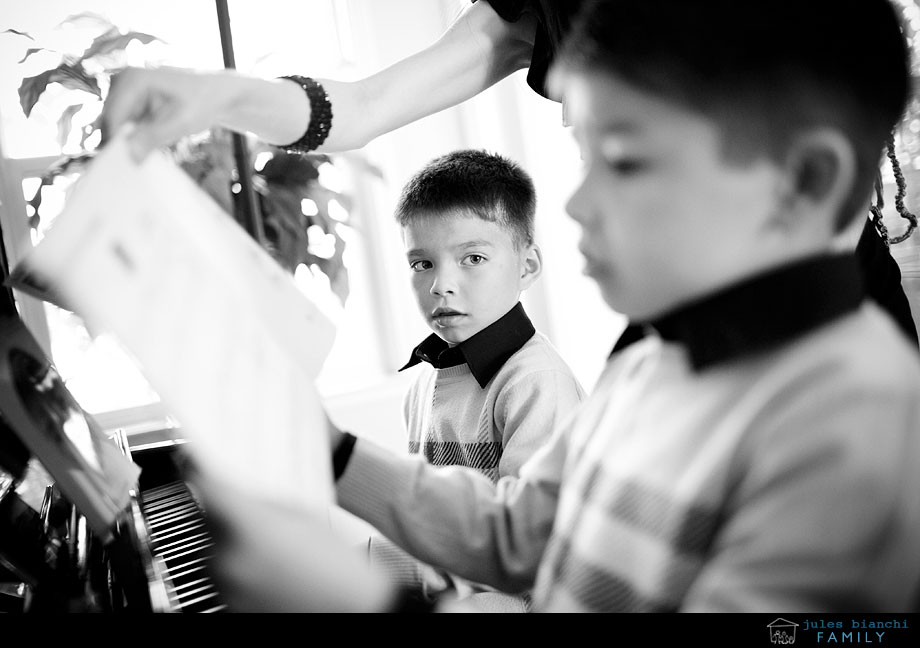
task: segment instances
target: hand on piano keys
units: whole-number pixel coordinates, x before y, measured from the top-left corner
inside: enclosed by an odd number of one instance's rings
[[[281,501],[254,496],[238,486],[225,484],[198,475],[191,484],[205,504],[216,542],[211,574],[231,612],[382,612],[394,610],[397,594],[384,575],[372,569],[361,552],[335,534],[328,517],[328,512],[295,507]]]

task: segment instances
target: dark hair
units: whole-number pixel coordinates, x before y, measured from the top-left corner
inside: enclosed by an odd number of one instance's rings
[[[519,165],[497,154],[472,149],[454,151],[434,159],[413,176],[405,185],[396,206],[395,215],[397,221],[402,227],[432,216],[441,216],[453,212],[468,212],[484,220],[496,223],[509,232],[515,245],[519,248],[533,243],[536,202],[535,188],[530,177]]]
[[[612,74],[637,87],[677,101],[716,120],[723,128],[726,157],[741,161],[765,152],[779,161],[795,134],[809,127],[827,125],[838,129],[852,142],[857,158],[857,179],[837,221],[841,228],[867,205],[886,143],[905,108],[910,86],[910,57],[897,9],[887,0],[768,0],[762,3],[733,0],[594,0],[585,3],[565,41],[557,63],[560,70],[599,70]]]

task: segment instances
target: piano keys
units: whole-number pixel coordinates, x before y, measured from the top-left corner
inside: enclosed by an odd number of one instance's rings
[[[205,509],[183,477],[183,443],[175,438],[131,449],[123,432],[106,441],[100,457],[88,446],[86,432],[99,433],[94,421],[77,406],[18,316],[0,316],[0,612],[213,613],[227,610],[210,571],[213,543]],[[106,465],[105,454],[113,448],[140,471],[136,480],[125,485],[125,492],[106,492],[111,487],[122,488],[119,472],[114,480],[92,479]],[[125,503],[108,516],[113,500]]]

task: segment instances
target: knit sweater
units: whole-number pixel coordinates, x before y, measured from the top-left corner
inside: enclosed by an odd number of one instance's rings
[[[404,399],[404,414],[407,427],[409,452],[422,454],[433,465],[459,465],[475,468],[495,482],[502,476],[516,476],[521,466],[581,402],[584,392],[572,372],[545,335],[537,331],[502,367],[484,388],[480,386],[467,364],[438,369],[424,363]]]
[[[912,588],[920,581],[920,507],[916,495],[920,486],[920,374],[916,354],[873,303],[856,313],[786,346],[780,353],[725,363],[697,375],[684,349],[655,335],[634,345],[608,367],[570,435],[554,530],[538,576],[534,605],[544,610],[785,612],[906,611]]]
[[[920,581],[920,382],[920,358],[912,345],[873,301],[860,303],[855,259],[819,260],[774,272],[652,326],[647,336],[612,356],[596,387],[574,418],[522,467],[518,480],[502,479],[496,484],[475,471],[436,469],[418,458],[396,456],[360,439],[337,489],[341,506],[373,524],[413,554],[473,580],[513,592],[533,586],[536,611],[903,612],[912,610]]]
[[[474,468],[494,482],[504,476],[516,477],[521,466],[581,402],[585,393],[571,370],[544,334],[535,331],[500,367],[483,387],[479,381],[485,379],[481,371],[475,373],[467,363],[441,368],[423,362],[414,368],[417,374],[404,399],[404,411],[410,453],[421,454],[433,465],[453,465]],[[512,596],[492,591],[421,563],[381,538],[373,538],[368,546],[372,560],[386,569],[397,583],[415,589],[420,589],[430,596],[440,596],[449,591],[485,611],[529,611],[530,595]],[[511,315],[529,322],[522,310]]]

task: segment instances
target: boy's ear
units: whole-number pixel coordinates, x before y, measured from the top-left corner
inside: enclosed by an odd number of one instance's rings
[[[778,218],[788,220],[782,224],[787,228],[811,222],[820,221],[832,226],[851,191],[856,177],[856,153],[849,139],[836,129],[824,128],[812,130],[795,138],[787,154],[784,167],[785,181],[781,190],[780,203],[782,207],[777,214]]]
[[[542,253],[540,249],[536,244],[531,244],[527,249],[522,252],[521,275],[521,290],[526,289],[538,278],[542,271]]]

